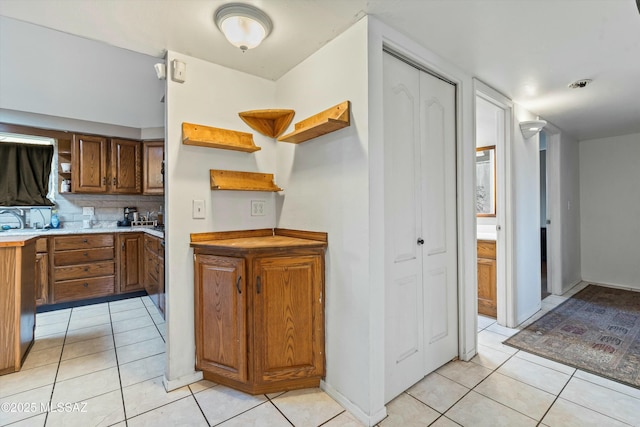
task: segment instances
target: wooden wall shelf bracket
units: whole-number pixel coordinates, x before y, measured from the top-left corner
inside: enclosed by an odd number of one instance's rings
[[[222,170],[210,170],[210,181],[212,190],[223,190],[254,191],[277,192],[283,190],[275,184],[273,174],[247,172]]]
[[[254,130],[266,136],[275,138],[284,132],[291,122],[295,114],[295,110],[285,109],[267,109],[263,110],[252,110],[238,113],[241,119]]]
[[[345,101],[339,104],[295,124],[295,131],[279,138],[277,141],[293,143],[297,144],[340,129],[350,126],[350,101]]]
[[[183,144],[212,148],[217,148],[224,149],[247,152],[254,152],[262,149],[256,146],[253,140],[253,134],[242,132],[183,122],[182,127]]]

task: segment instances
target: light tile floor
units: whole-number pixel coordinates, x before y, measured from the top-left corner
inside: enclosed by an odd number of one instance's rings
[[[118,426],[302,426],[361,426],[359,422],[319,388],[264,395],[251,396],[208,381],[202,381],[166,394],[162,382],[165,362],[164,343],[165,325],[148,296],[115,302],[38,314],[35,344],[21,372],[0,377],[0,404],[32,404],[18,412],[0,411],[0,426]],[[379,426],[550,426],[640,426],[640,391],[504,345],[502,341],[519,330],[498,326],[494,319],[478,316],[479,354],[470,362],[453,361],[427,376],[387,405],[388,415]],[[579,285],[564,296],[544,299],[542,313],[538,313],[522,325],[527,325],[583,287]],[[47,404],[62,410],[43,412],[40,403]]]

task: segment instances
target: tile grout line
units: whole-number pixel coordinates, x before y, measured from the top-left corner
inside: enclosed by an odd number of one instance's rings
[[[53,381],[52,389],[49,401],[49,408],[51,408],[53,397],[55,390],[60,367],[62,360],[62,356],[64,353],[64,349],[66,341],[68,330],[71,320],[71,316],[73,312],[73,308],[69,313],[69,318],[67,323],[67,327],[65,331],[65,335],[64,337],[56,371]],[[48,419],[49,414],[50,410],[46,412],[44,426],[46,426]]]
[[[122,380],[120,370],[120,364],[118,358],[118,354],[115,341],[115,335],[113,327],[113,320],[111,317],[111,307],[109,303],[107,303],[110,321],[111,331],[111,336],[113,341],[114,347],[114,352],[116,360],[116,365],[118,373],[119,388],[121,396],[121,401],[122,403],[125,427],[128,427],[128,420],[126,407],[124,399],[124,394],[122,384]]]
[[[271,404],[291,425],[291,426],[295,427],[295,425],[278,407],[269,397],[267,394],[265,394],[263,395],[267,398],[267,402],[271,403]],[[275,398],[282,396],[287,392],[280,394]]]
[[[207,426],[211,426],[211,424],[208,419],[201,406],[200,403],[196,397],[195,394],[191,388],[189,384],[187,386],[198,408],[203,416]],[[217,386],[218,385],[214,385],[212,388]]]
[[[335,419],[346,412],[346,411],[343,407],[343,411],[330,418],[318,426],[319,427],[326,425],[326,424]]]

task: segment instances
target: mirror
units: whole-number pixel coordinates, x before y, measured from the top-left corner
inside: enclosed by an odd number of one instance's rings
[[[478,217],[496,217],[496,178],[495,155],[495,146],[480,147],[476,149],[476,212]]]

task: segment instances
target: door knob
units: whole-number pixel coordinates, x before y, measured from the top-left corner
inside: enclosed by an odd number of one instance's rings
[[[422,238],[418,238],[417,240],[417,244],[419,245],[423,245],[424,244],[424,240]]]

